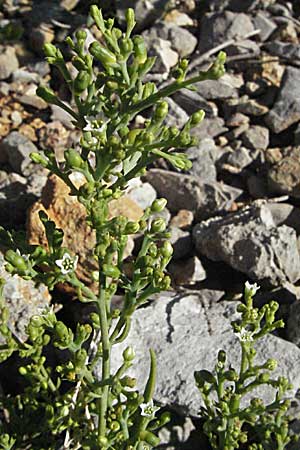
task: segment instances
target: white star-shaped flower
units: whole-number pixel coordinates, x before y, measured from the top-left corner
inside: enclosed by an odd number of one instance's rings
[[[84,126],[83,131],[98,132],[102,133],[101,132],[105,131],[107,124],[110,121],[103,122],[101,126],[97,126],[98,120],[103,120],[103,118],[102,114],[98,114],[97,116],[84,116],[86,123],[85,128]]]
[[[250,284],[249,281],[246,281],[245,286],[245,290],[249,292],[251,296],[254,296],[256,293],[260,288],[261,287],[256,284],[258,283]]]
[[[154,418],[156,411],[158,411],[160,408],[156,406],[154,406],[152,398],[148,403],[144,403],[140,404],[141,411],[141,415],[146,417],[153,418]]]
[[[78,258],[78,256],[72,257],[70,254],[66,253],[65,253],[62,258],[55,261],[55,264],[61,269],[61,273],[64,275],[75,271],[77,266]]]
[[[253,333],[249,331],[244,328],[241,328],[240,332],[237,332],[236,334],[238,338],[241,342],[249,342],[253,341]]]

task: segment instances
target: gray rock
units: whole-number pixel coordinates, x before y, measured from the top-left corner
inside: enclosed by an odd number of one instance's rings
[[[185,231],[177,227],[173,226],[172,225],[169,229],[169,230],[171,234],[170,241],[173,247],[173,259],[176,260],[184,258],[190,255],[192,251],[192,240],[191,235],[189,231]]]
[[[145,36],[145,40],[148,51],[149,56],[153,56],[157,57],[156,61],[152,69],[152,73],[160,73],[162,74],[169,73],[170,69],[176,65],[178,61],[179,57],[178,58],[178,53],[173,50],[169,41],[164,39],[158,38],[151,38],[151,36]]]
[[[219,80],[207,80],[197,83],[196,85],[199,92],[202,97],[207,100],[215,100],[232,98],[236,98],[238,95],[237,91],[235,88],[224,82],[222,82],[222,78]]]
[[[223,11],[224,9],[228,9],[235,12],[246,12],[251,11],[259,7],[265,8],[277,0],[243,0],[243,3],[239,0],[208,0],[209,5],[211,10]]]
[[[287,334],[287,339],[295,344],[299,347],[300,347],[300,302],[299,297],[291,306],[288,314],[288,318],[285,329]]]
[[[247,99],[243,100],[242,98],[242,101],[237,105],[236,110],[236,111],[247,115],[254,116],[260,116],[264,115],[268,113],[269,109],[267,106],[263,105],[255,100],[253,99]]]
[[[217,106],[214,103],[206,101],[199,93],[195,91],[191,91],[187,89],[184,89],[179,91],[174,95],[172,97],[173,100],[190,115],[197,111],[201,109],[204,110],[205,114],[207,118],[216,117],[218,112]]]
[[[180,106],[171,98],[167,98],[166,100],[169,106],[169,113],[166,119],[166,124],[171,127],[171,126],[175,126],[179,128],[181,128],[185,125],[189,118],[189,116],[184,109]]]
[[[201,178],[190,175],[179,174],[174,172],[157,169],[152,169],[147,173],[146,177],[156,190],[159,196],[166,198],[168,201],[168,207],[170,211],[175,213],[182,209],[187,209],[194,212],[197,219],[208,217],[218,211],[224,210],[228,210],[231,206],[233,202],[243,191],[218,182],[210,183],[202,182]]]
[[[217,158],[218,152],[218,147],[215,145],[214,140],[208,138],[200,141],[198,146],[189,148],[186,152],[189,159],[192,163],[192,167],[189,171],[190,174],[197,176],[204,182],[212,182],[216,181],[217,175],[217,171],[215,166],[215,162]]]
[[[205,269],[202,264],[199,258],[194,256],[185,260],[177,261],[172,261],[168,266],[168,270],[176,286],[185,285],[193,285],[206,279],[207,275]]]
[[[276,24],[265,11],[258,11],[258,13],[253,17],[253,21],[255,29],[260,29],[259,38],[262,42],[266,42],[271,35],[277,28]]]
[[[272,166],[269,170],[267,175],[269,192],[273,193],[288,194],[294,197],[300,198],[300,147],[293,147],[288,150],[287,156],[285,156],[276,164]]]
[[[148,348],[152,348],[156,352],[158,369],[156,388],[154,398],[162,404],[175,407],[184,414],[198,416],[200,407],[203,403],[200,395],[195,386],[193,375],[194,371],[204,369],[213,370],[216,363],[217,354],[220,349],[224,349],[228,356],[228,364],[238,370],[240,366],[240,348],[237,338],[232,331],[230,324],[231,320],[237,316],[235,312],[235,305],[229,302],[218,302],[223,295],[222,291],[201,290],[197,295],[184,295],[164,294],[146,308],[138,309],[133,318],[132,327],[126,343],[116,345],[113,349],[113,372],[122,364],[122,350],[129,345],[133,345],[136,355],[133,366],[129,373],[137,379],[139,388],[143,389],[146,382],[149,370]],[[287,377],[295,386],[293,394],[296,390],[300,382],[300,374],[298,369],[300,362],[300,351],[295,345],[273,336],[268,336],[257,343],[257,364],[261,363],[271,357],[277,359],[279,367],[274,372],[274,377],[281,375]],[[266,402],[273,402],[275,390],[265,387],[252,395],[259,395]],[[96,373],[100,377],[100,368],[97,366]],[[251,397],[245,400],[246,405]]]
[[[240,147],[235,150],[229,147],[225,147],[226,151],[218,161],[218,167],[222,167],[224,164],[228,165],[228,164],[238,170],[237,174],[238,173],[251,164],[257,156],[257,152],[250,151],[250,150],[244,147]]]
[[[214,261],[223,261],[236,270],[244,273],[251,279],[273,286],[286,281],[293,283],[300,278],[300,257],[297,245],[297,239],[295,231],[291,228],[284,225],[277,227],[269,210],[263,206],[253,206],[242,210],[226,217],[216,217],[200,223],[195,226],[193,233],[196,250]]]
[[[241,137],[243,143],[247,148],[255,150],[266,150],[269,144],[269,130],[266,128],[261,126],[255,125],[253,125],[242,134]]]
[[[229,39],[237,37],[241,39],[250,32],[254,31],[254,27],[250,17],[243,13],[238,14],[230,11],[221,12],[210,14],[205,14],[200,24],[199,50],[201,54]]]
[[[144,38],[152,40],[158,38],[169,41],[173,50],[182,58],[186,57],[192,53],[195,49],[197,45],[197,40],[195,36],[186,29],[176,25],[169,23],[159,22],[148,30],[143,33]]]
[[[137,186],[132,189],[127,193],[125,194],[127,195],[139,205],[142,209],[146,209],[147,207],[151,206],[152,202],[156,199],[157,195],[155,189],[148,183],[141,183],[141,184]]]
[[[167,7],[168,0],[116,0],[117,17],[120,22],[125,22],[125,13],[128,8],[133,8],[135,11],[136,21],[138,25],[138,29],[142,29],[154,22],[157,19],[162,16],[165,11],[166,5]]]
[[[1,225],[15,228],[17,225],[25,223],[27,209],[40,197],[42,189],[45,184],[46,178],[46,174],[42,174],[38,171],[27,179],[18,174],[14,173],[7,174],[6,172],[0,170],[0,221]]]
[[[73,117],[61,108],[55,105],[51,105],[52,114],[51,117],[52,121],[59,121],[67,128],[72,130],[73,128],[74,130],[73,119],[74,121]]]
[[[10,76],[14,71],[18,69],[19,65],[19,63],[16,54],[15,48],[11,46],[0,46],[0,80],[4,80],[10,77]]]
[[[294,143],[296,146],[300,145],[300,122],[296,129],[294,133]]]
[[[298,44],[296,44],[285,42],[277,41],[273,41],[268,43],[267,42],[264,46],[268,53],[272,55],[277,56],[283,58],[288,58],[292,60],[299,60],[300,58],[300,49]]]
[[[299,83],[300,75],[300,69],[295,67],[287,66],[283,77],[279,94],[272,109],[265,118],[267,124],[275,133],[279,133],[286,129],[291,125],[299,121],[300,119],[300,87]]]
[[[224,126],[224,119],[223,119],[219,117],[215,117],[211,118],[204,118],[200,124],[195,127],[191,130],[191,134],[199,139],[199,140],[207,138],[214,138],[224,133],[229,130]]]
[[[37,152],[38,150],[36,146],[25,136],[15,131],[13,131],[1,142],[0,147],[0,153],[4,152],[8,155],[8,159],[11,166],[13,170],[23,175],[27,175],[32,172],[32,169],[34,166],[29,156],[31,152]]]
[[[0,277],[5,280],[4,293],[4,299],[10,313],[9,324],[12,330],[20,340],[25,340],[26,337],[25,328],[28,323],[31,316],[42,312],[49,304],[51,299],[48,290],[44,285],[36,286],[33,281],[26,281],[17,275],[12,276],[6,272],[4,265],[5,261],[3,256],[0,252]],[[0,336],[0,342],[4,342],[2,336]]]
[[[41,98],[36,95],[36,93],[37,85],[33,84],[30,84],[25,90],[23,94],[19,98],[20,103],[33,107],[39,110],[42,110],[48,108],[48,104]]]
[[[298,208],[290,204],[284,203],[275,203],[269,202],[265,203],[264,207],[269,210],[276,226],[285,225],[294,229],[299,236],[300,232],[300,212]]]
[[[12,79],[14,82],[18,82],[26,84],[27,83],[39,83],[40,81],[40,77],[38,73],[35,73],[30,71],[25,67],[23,67],[18,69],[13,72]]]

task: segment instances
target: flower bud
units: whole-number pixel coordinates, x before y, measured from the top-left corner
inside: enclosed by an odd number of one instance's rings
[[[120,270],[115,266],[107,264],[103,264],[103,265],[102,269],[104,274],[109,277],[114,278],[119,278],[120,276]]]
[[[76,95],[80,94],[89,86],[91,79],[91,78],[90,74],[86,71],[82,70],[77,75],[73,83],[74,91]]]
[[[81,29],[82,30],[77,30],[75,34],[77,40],[84,40],[82,41],[86,40],[87,36],[87,32],[85,30]]]
[[[197,125],[203,120],[205,116],[205,112],[202,110],[200,110],[192,114],[190,124],[191,122],[191,126],[193,127]]]
[[[154,115],[154,120],[156,121],[160,121],[164,119],[167,116],[168,112],[168,103],[165,101],[163,101],[159,103],[155,110]]]
[[[162,211],[165,207],[167,203],[167,200],[165,198],[162,198],[154,200],[152,204],[151,205],[151,212],[157,213]]]
[[[144,40],[141,36],[135,36],[133,39],[134,47],[134,51],[135,59],[139,64],[143,64],[146,62],[147,58],[147,52]]]
[[[124,350],[122,355],[124,360],[124,361],[131,362],[135,357],[135,353],[132,347],[130,346]]]
[[[133,48],[133,43],[131,39],[127,39],[125,38],[121,40],[119,44],[122,55],[126,57],[127,56],[132,52]]]
[[[172,244],[168,241],[164,241],[163,245],[160,250],[160,252],[164,257],[169,258],[172,256],[173,252],[173,248]]]
[[[116,56],[111,51],[106,48],[101,46],[98,42],[94,41],[90,46],[89,48],[89,52],[98,60],[105,66],[109,66],[116,63]]]
[[[271,358],[267,360],[264,366],[266,369],[271,371],[275,369],[277,366],[277,361],[275,359],[271,359]]]
[[[126,234],[135,234],[139,231],[140,227],[138,222],[128,222],[125,227],[124,232]]]
[[[150,231],[152,233],[159,233],[164,232],[166,228],[166,224],[164,219],[160,218],[157,218],[153,220],[151,224]]]
[[[258,382],[261,383],[267,383],[270,379],[270,374],[266,372],[259,374],[257,378]]]
[[[6,252],[5,257],[6,261],[10,263],[14,268],[22,272],[25,272],[27,269],[27,265],[23,257],[11,249]]]
[[[178,142],[179,140],[179,145],[184,147],[189,145],[191,141],[191,138],[188,132],[181,132],[179,136]]]
[[[36,152],[31,152],[29,156],[30,158],[34,163],[42,165],[44,167],[48,167],[48,162],[43,156]]]
[[[74,149],[70,148],[70,149],[65,150],[64,154],[66,162],[69,168],[74,169],[81,168],[83,165],[83,160],[80,154]]]
[[[43,47],[44,53],[46,57],[50,57],[55,58],[57,55],[57,49],[53,44],[49,43],[45,43]]]
[[[196,383],[199,387],[202,387],[204,384],[206,382],[210,384],[215,384],[216,382],[216,381],[212,373],[207,370],[199,370],[201,371],[196,371],[194,372],[194,376]]]
[[[34,327],[39,328],[44,324],[44,321],[42,317],[37,315],[35,315],[30,318],[30,325]]]
[[[127,35],[129,35],[134,27],[136,23],[135,20],[135,16],[134,9],[132,8],[128,8],[125,13],[125,18],[127,25]]]

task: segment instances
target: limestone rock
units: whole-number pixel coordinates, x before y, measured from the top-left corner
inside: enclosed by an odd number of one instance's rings
[[[34,166],[29,156],[31,152],[37,152],[37,148],[30,140],[20,133],[13,131],[1,142],[0,147],[0,153],[5,152],[8,157],[9,162],[13,170],[23,175],[27,175],[32,172]]]
[[[245,273],[250,279],[273,286],[286,281],[294,283],[300,278],[300,257],[297,245],[297,239],[295,231],[286,225],[276,226],[270,211],[262,205],[243,209],[226,217],[216,217],[196,225],[193,232],[194,240],[197,251],[214,261],[223,261],[236,270]]]

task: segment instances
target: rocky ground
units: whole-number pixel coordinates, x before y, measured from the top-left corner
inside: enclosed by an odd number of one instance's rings
[[[200,401],[192,379],[193,370],[213,367],[219,347],[227,349],[233,365],[237,365],[239,357],[235,340],[229,329],[235,306],[246,280],[262,285],[256,300],[260,305],[272,298],[280,303],[280,314],[287,324],[281,334],[262,341],[260,352],[264,357],[273,356],[280,361],[279,372],[287,376],[294,385],[292,414],[297,418],[297,391],[300,385],[300,140],[300,5],[298,1],[258,0],[169,0],[117,0],[100,2],[107,14],[116,14],[117,20],[122,26],[126,7],[135,6],[139,27],[152,53],[158,57],[150,79],[166,85],[168,72],[182,56],[190,59],[190,75],[206,67],[220,49],[228,54],[227,73],[220,81],[206,81],[198,84],[196,92],[182,91],[171,98],[169,124],[183,125],[190,114],[202,107],[207,117],[194,131],[200,144],[186,151],[194,165],[189,172],[182,174],[161,163],[152,168],[143,180],[138,180],[127,193],[125,203],[112,205],[111,215],[127,213],[134,220],[159,195],[168,198],[168,209],[165,213],[172,235],[174,258],[168,269],[173,279],[173,290],[137,313],[130,338],[137,350],[138,376],[143,380],[147,370],[146,349],[152,346],[156,351],[160,368],[156,400],[178,411],[178,421],[163,437],[174,442],[173,448],[199,449],[197,417]],[[35,95],[37,85],[50,81],[50,68],[43,58],[42,47],[45,42],[53,42],[65,50],[64,38],[85,25],[89,2],[77,0],[52,1],[36,0],[1,0],[0,5],[0,225],[10,228],[26,229],[32,243],[43,240],[36,218],[37,211],[43,207],[67,231],[67,243],[80,257],[80,275],[87,283],[94,237],[82,224],[82,210],[71,202],[63,186],[53,177],[47,181],[47,173],[31,164],[29,153],[37,149],[54,148],[58,159],[62,161],[64,148],[78,143],[79,136],[67,114],[54,107],[49,107]],[[15,278],[6,285],[6,298],[12,306],[13,323],[18,324],[17,332],[22,334],[28,316],[50,301],[49,294]],[[79,308],[69,305],[72,292],[55,293],[55,301],[63,295],[63,310],[72,309],[75,318]],[[54,72],[53,88],[67,101],[67,94],[58,73]],[[89,32],[89,41],[94,40],[98,33],[93,27]],[[128,247],[128,255],[134,250],[133,240]],[[300,425],[295,420],[293,426],[296,432]],[[266,400],[270,393],[264,392]]]

